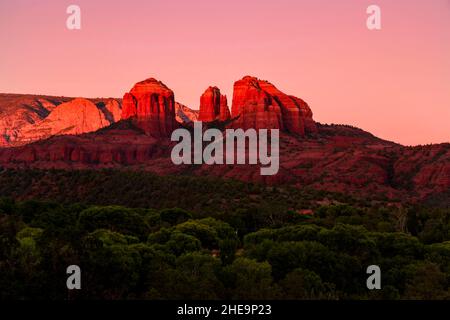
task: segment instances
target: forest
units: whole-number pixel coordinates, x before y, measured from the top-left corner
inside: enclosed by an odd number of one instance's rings
[[[32,299],[71,300],[106,299],[209,299],[244,299],[253,300],[276,299],[325,299],[330,300],[377,299],[450,299],[450,209],[421,204],[397,205],[378,199],[360,200],[347,196],[321,192],[254,185],[231,181],[217,185],[215,180],[191,177],[162,178],[141,173],[140,184],[134,184],[134,172],[50,172],[31,171],[22,175],[4,171],[0,176],[2,182],[0,206],[0,299]],[[68,290],[66,286],[66,267],[77,264],[82,269],[82,290]],[[366,267],[377,264],[381,270],[382,290],[368,290],[366,286]],[[134,193],[129,193],[105,186],[134,187]],[[86,192],[98,189],[97,197],[84,197]],[[22,185],[23,194],[15,193],[14,188]]]

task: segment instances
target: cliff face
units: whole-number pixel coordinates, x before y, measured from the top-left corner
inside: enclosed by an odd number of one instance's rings
[[[246,129],[251,128],[259,129],[264,128],[279,129],[286,132],[296,134],[303,136],[305,133],[318,131],[312,118],[312,112],[308,105],[302,100],[293,96],[289,96],[277,89],[274,85],[267,81],[260,80],[254,77],[247,76],[234,83],[234,91],[232,107],[232,117],[238,119],[234,121],[234,126]]]
[[[180,103],[176,102],[175,103],[175,109],[176,121],[179,123],[190,123],[194,121],[198,121],[199,111],[190,109],[190,108]]]
[[[175,103],[173,91],[161,82],[151,78],[138,83],[132,88],[130,92],[124,95],[123,102],[122,119],[132,119],[136,124],[140,128],[150,135],[157,137],[170,137],[171,133],[177,126],[175,118]]]
[[[103,113],[97,107],[94,103],[86,99],[78,98],[62,104],[57,107],[44,119],[37,123],[32,125],[28,125],[22,129],[17,141],[20,143],[24,143],[40,139],[44,139],[54,135],[71,134],[80,134],[97,130],[110,124]]]
[[[300,187],[309,186],[317,189],[361,195],[379,195],[383,197],[402,199],[421,199],[429,195],[442,193],[450,190],[450,144],[443,144],[420,147],[406,147],[380,139],[359,129],[347,126],[322,125],[313,121],[311,108],[302,99],[282,93],[271,84],[253,77],[246,77],[235,83],[233,98],[232,119],[224,125],[239,128],[280,128],[280,168],[275,176],[260,176],[260,165],[173,165],[169,152],[174,145],[169,138],[172,131],[181,123],[185,124],[196,120],[221,121],[230,120],[225,96],[215,87],[208,88],[202,96],[200,115],[195,111],[175,102],[173,91],[157,80],[150,79],[137,83],[124,97],[121,111],[119,102],[113,99],[99,100],[41,97],[28,98],[14,113],[11,108],[0,108],[4,126],[13,124],[16,133],[8,138],[14,137],[16,144],[23,144],[26,137],[33,139],[49,138],[14,148],[0,148],[0,167],[15,168],[49,168],[72,169],[125,168],[152,171],[159,174],[187,174],[228,178],[272,184],[289,184]],[[10,120],[21,114],[16,122]]]
[[[153,77],[135,84],[129,92],[125,94],[122,102],[115,99],[93,99],[16,95],[0,95],[0,146],[19,146],[56,135],[69,134],[80,134],[95,131],[123,119],[130,119],[147,134],[157,137],[169,137],[173,130],[178,127],[178,123],[185,123],[198,120],[206,122],[230,120],[231,116],[226,97],[217,87],[209,87],[200,97],[200,108],[198,112],[176,103],[173,91]],[[290,133],[303,135],[309,132],[316,132],[316,125],[312,118],[312,111],[304,101],[293,96],[287,96],[270,83],[253,77],[245,77],[235,83],[233,98],[233,117],[237,118],[230,126],[238,128],[278,128]]]
[[[225,121],[230,119],[230,114],[229,109],[227,103],[227,97],[221,94],[219,88],[215,87],[209,87],[202,95],[200,99],[200,107],[198,121],[209,122],[216,120]]]
[[[230,119],[231,117],[230,111],[228,106],[227,97],[226,95],[221,95],[220,98],[219,118],[219,121],[226,121]]]
[[[280,170],[275,176],[260,176],[260,165],[186,165],[176,166],[171,162],[170,151],[174,145],[168,138],[158,138],[147,134],[131,119],[127,119],[95,132],[79,135],[56,136],[49,139],[32,143],[21,147],[0,149],[0,166],[8,168],[45,168],[74,169],[127,168],[133,170],[147,170],[161,175],[182,174],[189,174],[201,176],[211,176],[270,184],[288,184],[299,187],[310,187],[321,190],[341,192],[360,196],[369,195],[378,195],[389,198],[406,199],[421,199],[429,195],[444,192],[450,188],[450,144],[408,148],[379,139],[358,129],[336,126],[323,126],[316,124],[317,132],[315,136],[302,138],[282,132],[280,136]]]
[[[50,137],[54,135],[69,134],[80,134],[95,131],[120,119],[121,113],[121,107],[120,102],[114,99],[91,99],[43,96],[6,94],[0,94],[0,147],[17,146]]]

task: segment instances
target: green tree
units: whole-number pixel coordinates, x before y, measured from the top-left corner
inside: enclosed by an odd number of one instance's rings
[[[449,285],[446,274],[441,271],[438,265],[428,262],[420,262],[408,266],[405,270],[407,277],[406,287],[404,295],[404,299],[423,300],[433,300],[448,299],[450,298]]]
[[[108,206],[106,207],[91,207],[81,212],[78,221],[81,229],[91,232],[100,229],[106,229],[124,234],[138,236],[141,240],[148,236],[149,228],[143,216],[136,212],[136,210],[117,206]]]
[[[238,258],[229,266],[225,268],[225,272],[228,273],[228,277],[231,279],[233,296],[234,299],[252,300],[259,299],[273,299],[280,296],[280,289],[273,281],[271,274],[272,270],[270,264],[266,262],[257,262],[257,261],[245,258]]]
[[[174,208],[170,209],[166,209],[161,211],[160,214],[161,221],[165,222],[172,226],[175,225],[182,223],[192,218],[192,215],[188,212],[182,209],[178,208]]]
[[[287,274],[285,278],[279,281],[284,293],[284,298],[294,300],[301,300],[334,299],[338,297],[334,292],[334,285],[323,283],[319,275],[309,270],[298,268]]]

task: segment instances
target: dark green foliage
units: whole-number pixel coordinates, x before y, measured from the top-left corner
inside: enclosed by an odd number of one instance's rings
[[[14,198],[0,198],[0,299],[310,299],[450,299],[450,210],[443,208],[405,205],[395,206],[375,201],[359,201],[347,196],[287,187],[274,188],[253,184],[193,177],[158,177],[148,174],[115,171],[95,172],[32,171],[22,172],[3,171],[0,180],[11,187],[0,186],[0,195]],[[82,268],[82,290],[69,292],[66,288],[66,267],[74,263]],[[382,290],[369,291],[366,286],[366,267],[373,264],[379,265],[382,272]],[[306,215],[299,214],[299,209],[311,209],[313,213]],[[29,188],[37,184],[43,189]]]
[[[135,235],[142,239],[146,237],[150,230],[144,218],[144,216],[135,210],[117,206],[109,206],[107,207],[92,207],[82,211],[79,215],[78,223],[80,228],[87,231],[94,231],[98,229],[107,229],[125,234]]]
[[[172,208],[174,209],[170,209],[162,210],[160,214],[160,218],[162,222],[166,222],[170,225],[175,225],[186,221],[191,218],[192,218],[192,215],[186,211],[182,209],[176,208]]]
[[[286,298],[292,300],[308,300],[327,299],[329,300],[338,298],[335,292],[333,284],[325,283],[322,280],[315,272],[298,268],[289,273],[280,283]]]

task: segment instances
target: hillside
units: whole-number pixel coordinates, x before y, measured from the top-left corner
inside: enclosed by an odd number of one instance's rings
[[[15,127],[16,141],[20,142],[20,132],[33,136],[38,141],[12,148],[0,148],[0,167],[22,169],[28,168],[43,169],[99,169],[110,168],[152,172],[162,176],[173,175],[206,176],[272,185],[284,185],[343,193],[364,197],[375,196],[393,200],[416,201],[432,196],[443,198],[450,187],[450,144],[407,147],[380,139],[365,131],[348,125],[325,125],[313,120],[311,109],[307,103],[295,96],[284,94],[269,82],[247,76],[235,83],[233,102],[230,114],[226,99],[217,87],[209,87],[201,97],[198,113],[176,102],[174,92],[161,82],[152,78],[139,82],[125,95],[123,100],[95,100],[45,97],[41,96],[20,96],[2,95],[9,107],[2,109],[4,114],[17,115],[30,114]],[[174,165],[169,154],[175,144],[170,141],[171,132],[182,125],[192,131],[192,122],[200,116],[209,120],[204,123],[206,127],[227,128],[280,128],[280,164],[278,174],[271,176],[261,176],[259,165]],[[116,111],[120,102],[123,110],[120,122]],[[11,101],[16,101],[16,108],[11,107]]]

